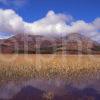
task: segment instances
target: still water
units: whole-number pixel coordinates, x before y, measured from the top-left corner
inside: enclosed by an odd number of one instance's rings
[[[66,81],[59,79],[52,80],[36,79],[30,79],[32,80],[22,81],[16,81],[18,82],[9,81],[8,83],[2,84],[0,86],[0,100],[100,100],[100,79],[96,80],[92,80],[78,83],[79,82],[72,82]]]

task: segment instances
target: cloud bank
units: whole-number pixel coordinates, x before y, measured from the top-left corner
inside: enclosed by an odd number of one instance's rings
[[[87,36],[98,39],[99,41],[100,39],[100,17],[99,17],[95,19],[90,23],[86,23],[85,21],[81,20],[76,20],[78,21],[73,20],[73,17],[69,15],[67,15],[60,13],[57,14],[53,11],[48,11],[48,12],[45,17],[41,19],[31,23],[25,22],[22,17],[17,14],[16,13],[16,12],[10,9],[5,9],[7,10],[1,9],[0,10],[0,32],[4,33],[21,34],[21,33],[35,35],[35,34],[42,35],[40,34],[45,35],[65,35],[71,33],[81,33]]]

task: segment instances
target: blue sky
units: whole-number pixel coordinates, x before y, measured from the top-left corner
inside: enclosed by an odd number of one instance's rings
[[[1,1],[7,1],[7,3],[1,2],[0,4],[0,8],[2,8],[9,9],[7,8],[13,9],[21,16],[22,16],[25,21],[31,22],[41,18],[50,10],[52,10],[58,13],[58,12],[72,15],[76,20],[77,20],[81,19],[87,21],[85,22],[89,22],[93,20],[97,17],[100,17],[100,0],[0,0]],[[14,2],[17,1],[19,2]],[[21,1],[23,2],[20,2]]]

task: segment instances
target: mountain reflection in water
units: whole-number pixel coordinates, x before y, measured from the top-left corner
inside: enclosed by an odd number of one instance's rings
[[[66,82],[59,80],[60,81],[56,80],[32,80],[30,81],[17,83],[17,84],[13,82],[8,82],[10,83],[2,87],[1,85],[0,90],[0,100],[100,100],[100,91],[99,91],[95,88],[94,88],[91,86],[87,86],[80,88],[73,86],[75,85],[70,84],[66,84]],[[98,88],[100,88],[99,86]]]

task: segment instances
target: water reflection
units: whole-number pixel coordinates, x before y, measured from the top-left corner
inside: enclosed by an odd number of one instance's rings
[[[82,85],[84,84],[77,86],[79,85],[72,84],[72,83],[61,80],[28,80],[30,81],[16,82],[10,82],[6,84],[0,86],[0,100],[100,100],[100,86],[99,88],[96,82],[93,82],[96,84],[88,84]]]

